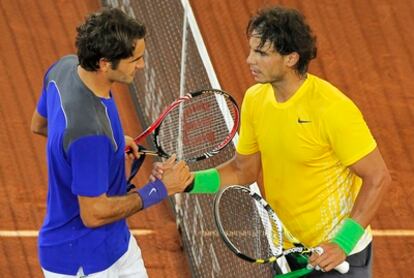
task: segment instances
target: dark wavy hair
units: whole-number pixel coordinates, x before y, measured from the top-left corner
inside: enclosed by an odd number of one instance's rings
[[[316,42],[316,38],[313,34],[303,15],[298,10],[278,6],[274,6],[257,11],[256,15],[251,18],[248,24],[246,33],[248,37],[259,37],[261,41],[259,47],[262,48],[267,41],[271,42],[275,50],[282,55],[286,55],[296,51],[300,57],[295,67],[296,70],[301,74],[305,74],[308,69],[309,62],[316,57],[317,53]]]
[[[77,48],[77,52],[79,63],[85,70],[92,71],[96,71],[99,67],[99,59],[104,58],[111,62],[111,68],[116,69],[119,63],[120,59],[124,59],[133,56],[133,52],[135,48],[136,40],[145,38],[146,30],[144,25],[133,18],[125,14],[122,10],[115,8],[105,8],[99,12],[91,14],[86,18],[85,22],[76,28],[77,32],[76,40],[75,44]]]

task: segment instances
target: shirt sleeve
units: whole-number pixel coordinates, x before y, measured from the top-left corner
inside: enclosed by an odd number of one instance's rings
[[[41,95],[37,104],[37,111],[39,114],[45,118],[47,118],[47,98],[46,89],[44,86],[41,93]]]
[[[376,148],[377,144],[368,127],[361,113],[354,103],[350,99],[339,101],[330,107],[327,111],[323,122],[328,142],[329,142],[334,152],[342,163],[347,166],[351,165],[358,161],[371,152]]]
[[[241,110],[241,120],[240,133],[239,140],[236,147],[237,152],[244,155],[247,155],[255,153],[259,151],[259,148],[255,133],[254,125],[253,120],[253,114],[251,109],[252,105],[252,99],[250,93],[246,92],[242,105]]]
[[[94,136],[85,136],[72,142],[68,149],[68,157],[71,165],[73,181],[72,182],[72,190],[73,194],[92,197],[101,195],[107,192],[109,187],[109,166],[112,149],[110,141],[106,136]]]
[[[39,100],[37,104],[37,108],[36,108],[38,113],[45,118],[47,118],[47,86],[49,85],[48,82],[48,76],[50,71],[53,67],[56,64],[54,64],[50,66],[48,70],[47,70],[43,80],[43,85],[41,95]]]

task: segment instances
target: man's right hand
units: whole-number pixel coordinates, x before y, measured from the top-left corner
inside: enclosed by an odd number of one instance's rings
[[[157,178],[161,179],[168,191],[168,195],[172,195],[176,193],[180,193],[184,191],[187,186],[194,180],[194,175],[190,171],[188,165],[183,161],[175,162],[176,155],[174,155],[164,162],[159,164],[154,164],[154,166],[150,180]]]

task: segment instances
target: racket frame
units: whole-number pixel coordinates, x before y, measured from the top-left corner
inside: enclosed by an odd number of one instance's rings
[[[212,150],[206,152],[199,156],[185,159],[186,162],[194,162],[202,160],[213,156],[220,152],[224,147],[228,145],[236,134],[239,126],[240,120],[240,111],[236,101],[235,101],[233,97],[226,92],[218,89],[204,89],[192,92],[191,92],[177,99],[168,106],[163,111],[159,116],[150,126],[134,139],[134,142],[138,144],[141,141],[145,138],[150,134],[153,133],[153,142],[157,151],[147,150],[141,147],[139,153],[143,154],[152,155],[156,155],[165,158],[169,158],[171,154],[166,153],[164,149],[161,148],[159,133],[161,124],[171,111],[181,104],[185,102],[190,100],[195,97],[198,97],[204,94],[211,94],[211,92],[222,96],[229,100],[233,104],[234,112],[234,123],[232,128],[229,133],[222,142],[216,147]],[[130,148],[126,148],[126,152],[130,152]]]
[[[244,186],[235,185],[231,185],[219,191],[216,195],[214,201],[214,218],[220,236],[228,248],[240,258],[249,262],[261,264],[275,262],[280,257],[293,253],[304,254],[308,255],[314,252],[322,254],[324,250],[320,247],[308,248],[304,246],[288,231],[272,208],[259,194]],[[266,233],[267,238],[273,255],[267,258],[253,258],[241,252],[231,241],[224,230],[220,215],[219,204],[222,196],[226,191],[235,189],[248,193],[256,202],[256,204],[260,204],[268,213],[277,228],[278,235],[280,240],[279,246],[276,246],[271,234]],[[341,273],[347,273],[349,270],[349,262],[344,261],[334,269]],[[286,250],[283,249],[283,236],[285,236],[296,246]]]
[[[283,239],[282,235],[283,233],[283,228],[282,223],[268,203],[258,194],[252,191],[248,188],[243,186],[236,185],[232,185],[225,188],[219,191],[216,195],[214,199],[214,217],[217,228],[220,236],[228,248],[240,258],[250,262],[262,264],[271,262],[275,262],[277,258],[283,255],[283,247],[282,243]],[[248,194],[261,206],[266,210],[269,216],[274,223],[277,229],[278,237],[280,240],[279,246],[276,246],[273,240],[271,232],[266,232],[266,237],[273,253],[275,249],[277,251],[271,256],[267,258],[254,258],[249,256],[245,254],[241,251],[235,246],[227,235],[224,229],[222,224],[222,220],[220,214],[220,208],[219,204],[222,197],[225,192],[229,190],[235,190],[233,189],[239,190]]]

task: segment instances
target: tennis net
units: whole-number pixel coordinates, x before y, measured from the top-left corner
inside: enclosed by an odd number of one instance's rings
[[[120,0],[107,0],[102,3],[107,6],[118,7],[146,24],[147,30],[145,60],[146,66],[143,72],[139,73],[130,88],[131,95],[138,113],[139,120],[143,126],[149,126],[157,117],[166,106],[179,96],[187,92],[209,88],[221,88],[216,77],[190,6],[187,0],[142,0],[138,1]],[[175,213],[185,251],[189,258],[191,270],[194,277],[271,277],[273,272],[268,265],[259,265],[246,262],[238,258],[228,250],[218,235],[214,221],[213,210],[213,195],[200,195],[176,194],[175,198],[171,198],[172,207]],[[214,157],[191,165],[192,170],[199,170],[216,166],[226,161],[234,155],[235,145],[231,144]]]

